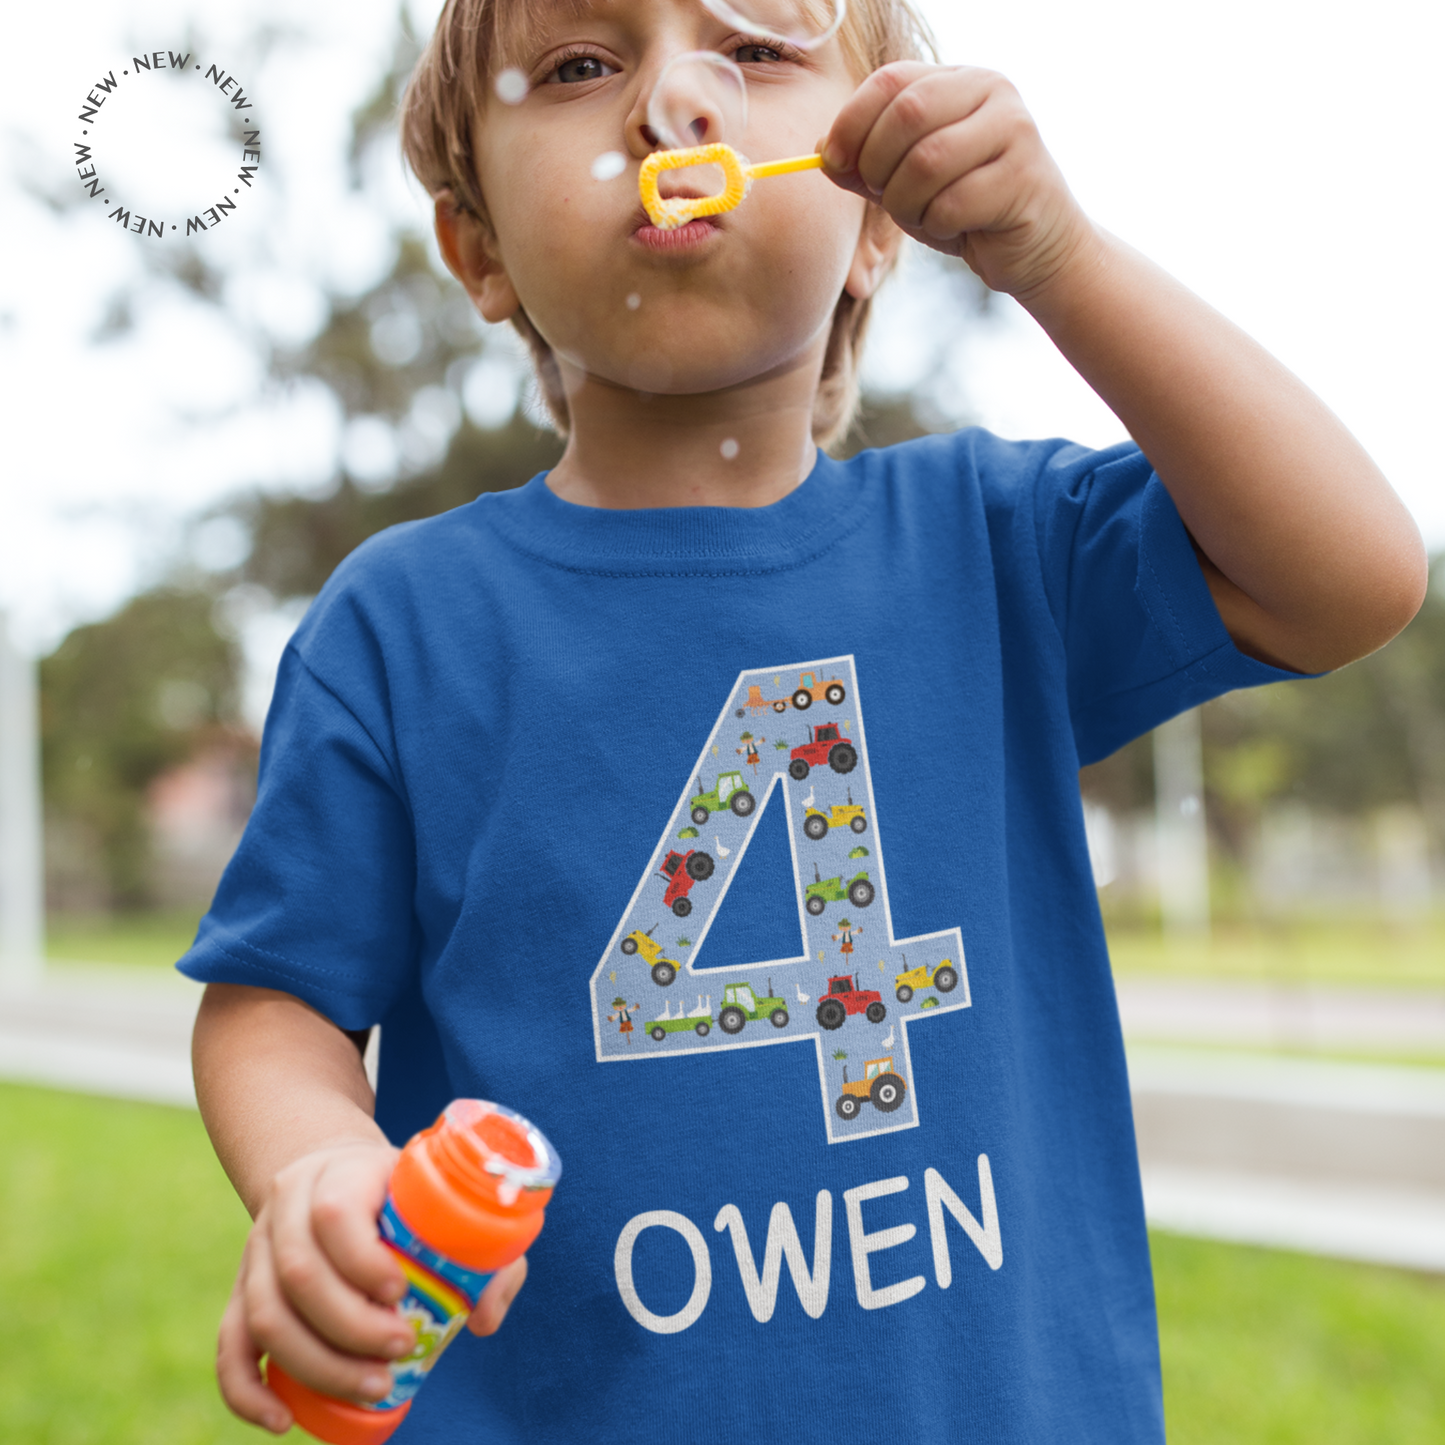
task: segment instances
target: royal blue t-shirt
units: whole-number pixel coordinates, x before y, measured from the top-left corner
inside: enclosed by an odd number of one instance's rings
[[[972,430],[818,464],[801,487],[764,509],[593,510],[561,501],[544,480],[372,538],[337,569],[287,648],[264,738],[257,808],[182,969],[194,978],[286,989],[349,1030],[382,1024],[378,1119],[399,1143],[458,1095],[491,1098],[530,1116],[560,1150],[565,1171],[506,1327],[489,1341],[463,1334],[440,1360],[396,1442],[866,1441],[1131,1444],[1164,1438],[1153,1295],[1119,1019],[1085,844],[1076,771],[1181,710],[1227,690],[1287,676],[1238,653],[1224,630],[1173,504],[1138,449],[1009,442]]]

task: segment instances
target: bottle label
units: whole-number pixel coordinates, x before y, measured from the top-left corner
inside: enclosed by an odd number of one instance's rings
[[[390,1364],[394,1385],[390,1393],[369,1408],[389,1410],[408,1402],[421,1387],[440,1354],[462,1328],[492,1275],[464,1268],[425,1245],[404,1222],[388,1196],[378,1222],[382,1238],[397,1254],[408,1284],[407,1291],[396,1307],[415,1332],[416,1345],[408,1355]]]

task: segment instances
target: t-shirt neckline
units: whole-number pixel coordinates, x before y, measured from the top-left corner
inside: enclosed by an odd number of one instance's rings
[[[516,490],[482,496],[483,514],[515,548],[569,570],[628,575],[719,575],[774,571],[798,565],[818,555],[861,522],[861,479],[854,468],[819,453],[811,472],[798,486],[774,503],[759,507],[689,506],[629,509],[596,508],[566,501],[551,490],[544,471]]]

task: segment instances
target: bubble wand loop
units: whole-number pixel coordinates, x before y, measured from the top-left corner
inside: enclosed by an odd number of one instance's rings
[[[641,163],[638,182],[641,201],[653,224],[663,230],[675,229],[693,220],[730,211],[742,202],[755,179],[822,168],[822,157],[818,153],[752,165],[728,144],[714,143],[700,147],[652,152]],[[689,168],[703,165],[714,165],[723,169],[724,187],[718,194],[704,197],[661,197],[659,190],[659,176],[663,171]]]

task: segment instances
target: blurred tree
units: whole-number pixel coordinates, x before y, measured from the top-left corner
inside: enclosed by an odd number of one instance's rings
[[[213,620],[214,599],[209,593],[166,589],[140,595],[109,620],[75,629],[40,666],[43,785],[47,809],[66,835],[83,837],[94,850],[103,874],[104,902],[119,908],[141,908],[151,902],[151,853],[145,795],[156,778],[207,743],[235,742],[241,661],[237,645],[219,632]]]

